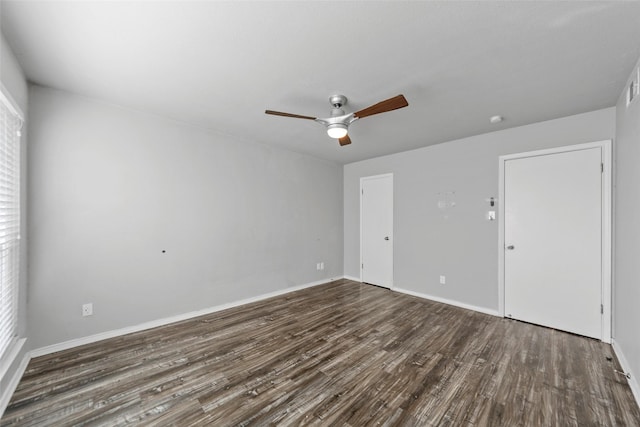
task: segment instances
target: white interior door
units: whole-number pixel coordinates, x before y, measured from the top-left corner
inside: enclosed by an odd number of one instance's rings
[[[505,316],[595,338],[602,339],[602,177],[601,173],[602,153],[600,147],[506,160],[504,166],[504,298]]]
[[[381,286],[391,289],[393,282],[393,174],[361,178],[361,279],[364,282]]]

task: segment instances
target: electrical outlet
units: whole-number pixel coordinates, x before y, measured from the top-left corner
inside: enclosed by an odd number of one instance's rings
[[[92,303],[82,304],[82,316],[89,316],[93,315],[93,307]]]
[[[320,265],[320,270],[324,270],[324,262],[321,262]]]
[[[440,284],[446,284],[446,277],[444,275],[440,275],[439,280]]]

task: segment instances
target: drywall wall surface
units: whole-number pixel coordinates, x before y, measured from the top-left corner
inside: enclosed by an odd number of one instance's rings
[[[18,298],[18,334],[21,338],[27,335],[27,317],[26,312],[27,290],[27,258],[28,232],[26,224],[27,218],[27,131],[23,130],[21,140],[21,219],[22,227],[21,234],[19,291]],[[28,92],[26,78],[16,58],[4,37],[0,33],[0,80],[4,89],[21,110],[23,115],[28,119]],[[0,380],[0,398],[4,396],[9,382],[16,372],[19,364],[28,350],[31,343],[27,341],[16,356],[8,370]]]
[[[360,277],[359,222],[359,183],[361,177],[385,173],[394,173],[394,286],[411,291],[490,310],[498,310],[498,221],[487,221],[486,216],[490,208],[487,199],[498,196],[499,164],[497,158],[501,155],[614,138],[615,108],[610,108],[587,113],[471,137],[424,148],[344,165],[344,254],[345,276]],[[446,285],[440,285],[439,275],[446,276]],[[456,203],[452,208],[442,208],[451,202]],[[499,199],[493,210],[498,211]]]
[[[256,143],[237,141],[232,138],[147,114],[124,109],[34,85],[30,92],[30,207],[31,217],[29,329],[36,348],[220,305],[342,275],[342,167],[334,163]],[[93,316],[81,317],[81,305],[93,302]],[[325,270],[317,271],[316,262],[324,262]]]
[[[4,87],[9,91],[13,99],[24,113],[27,109],[28,91],[26,79],[21,67],[14,54],[3,35],[0,36],[0,78]]]
[[[613,335],[616,343],[622,351],[632,371],[632,375],[637,385],[640,372],[640,264],[639,260],[640,252],[640,96],[627,107],[626,98],[626,91],[624,91],[618,101],[616,108],[616,143],[614,147],[615,176],[614,189],[615,204],[614,215],[614,291],[613,302],[614,306]],[[639,61],[634,70],[640,65]]]

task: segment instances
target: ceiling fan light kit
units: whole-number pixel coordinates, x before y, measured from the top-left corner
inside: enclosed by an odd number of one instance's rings
[[[348,130],[346,125],[339,123],[334,123],[336,124],[331,124],[327,126],[327,132],[328,136],[335,139],[339,139],[342,138],[347,135]]]
[[[327,133],[331,138],[338,139],[340,146],[351,145],[351,140],[348,135],[348,129],[349,125],[360,118],[394,110],[408,106],[406,98],[402,95],[398,95],[373,105],[357,112],[346,114],[342,108],[347,102],[347,98],[343,95],[333,95],[328,99],[332,107],[330,118],[319,118],[288,113],[270,110],[265,111],[266,114],[313,120],[324,125],[327,129]]]

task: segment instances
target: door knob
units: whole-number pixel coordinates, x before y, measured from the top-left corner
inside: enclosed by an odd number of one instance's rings
[[[514,250],[515,248],[515,246],[514,245],[510,245],[505,248],[508,250]]]
[[[387,241],[389,240],[389,237],[387,236],[383,239]]]

